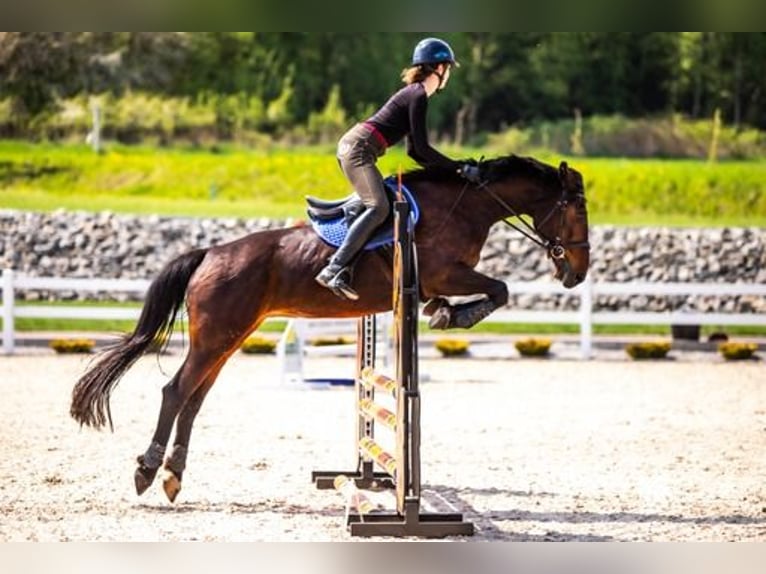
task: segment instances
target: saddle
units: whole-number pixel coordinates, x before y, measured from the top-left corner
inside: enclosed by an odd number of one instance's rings
[[[306,196],[308,217],[315,232],[328,244],[338,248],[342,243],[352,222],[366,209],[360,197],[355,192],[348,196],[337,200],[324,200],[310,196]],[[364,247],[365,250],[372,250],[393,243],[393,209],[390,209],[389,217],[382,223]],[[403,197],[410,205],[412,225],[416,224],[419,218],[419,209],[413,195],[403,184],[401,188]],[[397,181],[394,175],[384,179],[385,186],[391,205],[395,201],[398,189]]]

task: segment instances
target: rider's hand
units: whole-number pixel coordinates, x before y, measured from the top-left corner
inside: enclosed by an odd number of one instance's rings
[[[471,183],[475,184],[479,184],[481,181],[480,171],[478,166],[466,163],[459,168],[458,173],[464,178]]]

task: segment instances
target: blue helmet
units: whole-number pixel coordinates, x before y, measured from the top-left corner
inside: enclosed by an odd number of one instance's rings
[[[427,64],[435,65],[441,63],[448,63],[459,66],[452,49],[447,42],[437,38],[425,38],[418,43],[413,51],[412,66]]]

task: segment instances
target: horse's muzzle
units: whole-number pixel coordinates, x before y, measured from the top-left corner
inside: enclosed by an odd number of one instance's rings
[[[564,287],[569,289],[575,287],[584,281],[587,273],[577,273],[567,272],[562,279],[562,283]]]

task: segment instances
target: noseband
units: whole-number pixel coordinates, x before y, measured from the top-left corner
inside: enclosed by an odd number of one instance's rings
[[[590,248],[589,241],[571,242],[564,243],[560,236],[566,228],[565,214],[569,201],[568,192],[563,178],[560,178],[561,186],[561,195],[555,204],[539,224],[531,225],[525,220],[485,182],[479,184],[478,188],[484,188],[496,202],[504,208],[508,214],[502,220],[505,224],[514,229],[547,251],[548,255],[553,259],[561,260],[565,258],[565,250],[575,248]],[[539,230],[542,226],[558,213],[560,216],[560,222],[558,228],[558,235],[551,239]],[[519,227],[506,218],[515,217],[526,229]]]

